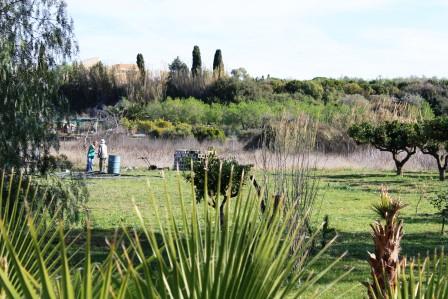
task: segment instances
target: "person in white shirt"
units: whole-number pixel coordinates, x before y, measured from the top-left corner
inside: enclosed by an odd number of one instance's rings
[[[108,158],[108,155],[107,146],[104,139],[101,139],[100,145],[98,151],[99,165],[99,169],[100,173],[104,173],[104,170],[107,158]]]

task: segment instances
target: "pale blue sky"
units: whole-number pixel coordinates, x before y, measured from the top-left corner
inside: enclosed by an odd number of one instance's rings
[[[222,50],[226,71],[239,67],[245,67],[252,76],[270,75],[285,78],[310,79],[317,76],[338,77],[344,76],[368,78],[422,76],[448,77],[448,0],[270,0],[119,0],[67,0],[68,10],[75,22],[75,31],[80,47],[79,60],[99,56],[105,63],[135,63],[136,53],[142,53],[149,68],[157,70],[164,69],[177,56],[190,65],[193,46],[198,45],[201,49],[203,64],[210,69],[214,52],[218,47]]]

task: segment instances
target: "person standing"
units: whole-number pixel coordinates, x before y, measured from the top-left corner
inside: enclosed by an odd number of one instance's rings
[[[93,144],[91,143],[88,148],[87,157],[87,163],[86,172],[93,172],[93,164],[96,152],[97,141],[96,143],[96,140]]]
[[[106,160],[108,157],[107,145],[106,144],[104,139],[101,139],[100,145],[98,151],[99,165],[99,169],[100,173],[104,173],[105,163],[106,165]]]

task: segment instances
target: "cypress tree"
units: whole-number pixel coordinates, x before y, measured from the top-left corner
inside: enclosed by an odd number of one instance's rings
[[[200,50],[198,46],[196,44],[193,49],[192,56],[193,56],[192,67],[191,72],[193,77],[196,77],[202,73],[202,64]]]
[[[142,54],[140,53],[138,54],[137,55],[137,62],[136,62],[141,75],[141,78],[144,79],[146,74],[145,65],[144,59]]]
[[[224,65],[222,55],[222,53],[220,49],[217,49],[214,56],[213,67],[213,75],[215,79],[219,79],[223,77],[224,77]]]

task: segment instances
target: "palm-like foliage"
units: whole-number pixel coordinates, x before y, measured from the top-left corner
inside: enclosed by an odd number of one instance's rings
[[[435,253],[432,258],[428,257],[423,260],[412,260],[407,266],[404,262],[397,269],[397,274],[393,286],[389,285],[386,287],[385,292],[381,292],[381,288],[377,280],[375,283],[374,287],[378,291],[373,293],[373,289],[371,290],[372,298],[377,299],[389,298],[402,299],[431,299],[448,298],[448,260],[443,251],[439,254]]]
[[[387,287],[394,288],[397,280],[397,272],[401,264],[399,257],[401,248],[400,243],[403,236],[403,226],[402,221],[398,220],[399,211],[406,206],[399,200],[388,195],[386,188],[381,191],[380,203],[373,205],[373,209],[385,222],[384,226],[379,220],[371,225],[374,244],[375,248],[374,253],[369,253],[369,263],[371,267],[372,275],[374,283],[367,285],[369,289],[369,296],[377,296],[385,293]],[[375,282],[379,285],[379,289],[375,288]],[[373,289],[376,291],[372,293]]]
[[[21,264],[22,268],[26,269],[28,275],[32,275],[38,273],[38,263],[35,257],[33,250],[30,246],[33,240],[31,233],[27,226],[28,221],[32,222],[35,233],[39,235],[39,239],[35,240],[40,249],[42,258],[47,265],[47,270],[52,273],[55,269],[59,260],[57,251],[51,246],[57,236],[54,227],[60,214],[57,209],[50,215],[47,208],[42,206],[40,202],[36,201],[33,194],[30,194],[30,180],[26,186],[22,186],[22,176],[8,175],[2,174],[0,185],[0,267],[5,273],[9,273],[9,284],[16,287],[21,284],[21,278],[20,273],[16,272],[12,264],[16,262]],[[3,283],[0,281],[0,289]],[[33,207],[31,212],[29,207]],[[14,248],[14,253],[10,250]]]
[[[20,245],[14,242],[13,230],[4,220],[0,221],[4,248],[2,256],[7,258],[7,268],[0,259],[0,288],[8,297],[47,298],[283,298],[287,296],[299,297],[305,293],[318,296],[317,291],[310,288],[332,267],[337,260],[320,273],[313,273],[308,269],[324,251],[312,257],[307,256],[307,248],[312,241],[296,234],[301,231],[300,225],[292,231],[288,229],[287,223],[292,212],[287,215],[276,213],[272,206],[261,216],[258,211],[260,198],[250,192],[244,197],[240,192],[232,207],[226,205],[224,226],[220,225],[218,205],[214,211],[209,209],[206,199],[201,206],[193,198],[191,207],[186,207],[179,180],[180,218],[175,216],[172,199],[166,191],[165,211],[159,211],[158,199],[151,195],[150,201],[156,213],[157,227],[153,227],[146,222],[136,207],[136,212],[142,223],[141,227],[134,232],[124,229],[124,235],[109,242],[109,255],[101,264],[92,264],[90,256],[90,232],[87,230],[87,242],[83,264],[80,269],[72,265],[68,252],[71,244],[66,245],[63,224],[51,226],[52,235],[59,237],[49,242],[43,242],[38,219],[26,215],[19,225],[29,238],[23,245],[28,248],[30,263],[19,257]],[[301,251],[290,252],[291,244],[299,238]],[[48,258],[51,252],[60,257],[57,261]],[[224,200],[218,196],[217,201]]]

